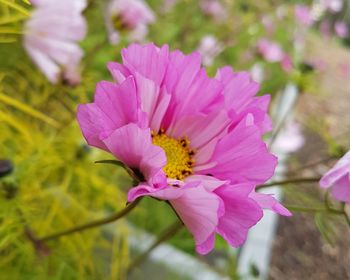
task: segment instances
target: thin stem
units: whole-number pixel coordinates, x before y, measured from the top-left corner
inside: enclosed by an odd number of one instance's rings
[[[320,177],[308,177],[306,178],[295,178],[289,179],[282,181],[277,181],[261,185],[257,186],[256,189],[260,189],[273,186],[280,185],[285,185],[295,183],[310,183],[317,182],[322,178]]]
[[[124,209],[117,213],[116,213],[109,217],[94,221],[83,225],[66,230],[61,232],[44,237],[37,239],[39,240],[36,241],[43,242],[56,239],[66,235],[69,235],[74,233],[79,232],[92,228],[102,225],[104,225],[115,221],[125,216],[126,215],[140,202],[141,198],[138,198],[133,202],[127,205]]]
[[[319,212],[329,212],[335,214],[343,214],[343,212],[340,212],[335,209],[319,208],[315,207],[315,208],[308,207],[304,207],[292,205],[285,205],[289,210],[299,212],[312,212],[310,213]]]
[[[181,220],[177,220],[162,232],[151,246],[144,252],[131,263],[128,268],[128,273],[129,273],[136,267],[143,262],[154,249],[163,242],[167,241],[168,240],[176,234],[183,226],[183,222]]]

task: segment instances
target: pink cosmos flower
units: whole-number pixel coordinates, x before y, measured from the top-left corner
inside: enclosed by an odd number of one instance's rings
[[[35,8],[30,19],[25,23],[24,47],[31,58],[44,74],[50,82],[55,83],[63,80],[73,85],[79,83],[80,79],[79,65],[83,52],[77,43],[85,37],[86,31],[86,22],[81,13],[86,6],[86,0],[79,0],[75,1],[67,0],[58,1],[52,0],[31,0],[31,3]]]
[[[282,59],[281,62],[281,66],[284,71],[288,73],[290,73],[293,69],[293,62],[289,55],[285,54]]]
[[[339,21],[335,23],[334,28],[336,33],[338,37],[342,38],[346,38],[348,36],[349,32],[348,28],[346,23],[342,21]]]
[[[270,63],[276,62],[280,62],[284,57],[285,56],[283,51],[280,45],[276,42],[271,41],[265,38],[261,39],[260,39],[258,43],[257,48],[258,51],[267,62],[272,62]]]
[[[224,7],[220,1],[218,0],[201,0],[200,3],[200,7],[204,14],[213,18],[215,21],[220,22],[225,21],[227,18],[227,13]]]
[[[88,143],[111,153],[138,174],[141,182],[129,190],[128,201],[132,201],[141,196],[148,196],[168,201],[194,237],[197,251],[202,254],[208,253],[213,247],[216,232],[224,237],[230,245],[237,247],[244,242],[249,228],[256,224],[263,215],[262,208],[268,208],[283,215],[290,215],[289,211],[281,205],[271,195],[255,193],[255,186],[266,181],[273,175],[277,160],[275,156],[271,155],[262,139],[262,133],[271,130],[271,121],[267,114],[269,96],[255,97],[260,85],[251,80],[247,72],[235,72],[229,67],[220,68],[215,78],[209,78],[201,65],[201,58],[198,52],[186,55],[179,51],[169,51],[167,44],[159,48],[151,44],[144,45],[133,44],[122,50],[123,64],[112,62],[107,65],[116,82],[98,82],[93,104],[79,105],[77,117],[84,136]]]
[[[313,20],[310,8],[308,6],[304,5],[296,5],[295,8],[294,13],[295,11],[295,16],[298,22],[306,26],[311,26],[313,22]]]
[[[345,202],[350,205],[350,152],[347,152],[336,164],[333,168],[332,168],[325,174],[323,176],[320,181],[320,186],[323,188],[327,188],[331,187],[332,188],[331,192],[334,198],[339,201]]]
[[[144,0],[111,0],[106,8],[105,17],[106,24],[109,35],[109,39],[111,44],[118,44],[120,39],[120,34],[124,32],[127,33],[129,39],[133,41],[142,41],[148,33],[148,25],[155,21],[155,16],[153,12]]]
[[[213,36],[212,35],[208,35],[203,37],[199,45],[198,50],[199,52],[202,56],[203,64],[204,66],[208,66],[212,65],[215,58],[223,49],[223,45]]]

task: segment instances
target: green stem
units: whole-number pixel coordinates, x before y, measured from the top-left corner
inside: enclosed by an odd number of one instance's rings
[[[117,213],[116,213],[109,217],[98,220],[79,226],[70,229],[54,234],[44,237],[38,239],[37,241],[39,242],[43,242],[53,240],[59,238],[63,236],[69,235],[74,233],[79,232],[92,228],[107,224],[115,221],[125,216],[126,215],[140,202],[141,198],[138,198],[133,202],[127,205],[124,209]]]
[[[136,267],[143,262],[154,249],[163,242],[167,241],[169,239],[175,235],[183,226],[183,222],[181,220],[177,220],[167,228],[160,234],[155,242],[144,252],[131,263],[128,268],[128,273],[129,273]]]
[[[346,221],[348,225],[349,227],[350,225],[350,218],[345,209],[346,205],[347,204],[343,203],[342,210],[342,212]]]
[[[345,213],[342,211],[340,211],[336,209],[330,208],[323,208],[319,207],[312,208],[308,207],[304,207],[292,205],[285,205],[286,207],[287,208],[292,211],[301,212],[317,213],[318,212],[330,212],[330,213],[339,215]]]
[[[306,178],[297,178],[289,179],[281,181],[276,181],[269,183],[257,186],[256,188],[257,190],[260,189],[268,187],[275,186],[285,185],[299,183],[310,183],[317,182],[322,178],[320,177],[310,177]]]

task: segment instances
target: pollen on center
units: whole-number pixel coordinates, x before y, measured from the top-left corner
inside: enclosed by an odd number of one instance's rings
[[[164,130],[161,130],[156,134],[152,132],[152,140],[153,144],[159,146],[165,151],[167,159],[167,165],[163,169],[168,178],[174,178],[172,179],[182,180],[193,173],[193,166],[194,162],[193,158],[195,151],[190,148],[190,143],[186,137],[180,139],[176,139],[168,136],[164,133]]]

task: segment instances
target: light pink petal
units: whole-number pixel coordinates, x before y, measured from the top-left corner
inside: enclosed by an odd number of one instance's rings
[[[127,77],[131,75],[130,71],[123,65],[119,63],[113,62],[109,62],[107,65],[107,67],[115,81],[119,83],[122,83]]]
[[[215,231],[216,227],[218,223],[218,213],[220,206],[220,199],[216,195],[205,190],[202,186],[191,188],[187,188],[181,197],[170,201],[170,202],[188,229],[194,237],[196,245],[200,245],[204,243]]]
[[[263,212],[257,203],[252,199],[248,197],[249,191],[250,193],[255,186],[251,184],[242,184],[238,185],[226,185],[215,190],[215,192],[222,200],[225,206],[225,214],[220,218],[217,231],[231,246],[238,247],[243,244],[247,236],[248,230],[258,222],[263,217]]]
[[[285,216],[292,216],[292,213],[276,200],[272,195],[268,194],[258,193],[254,191],[248,196],[251,198],[255,200],[262,208],[269,209],[277,213],[278,214]]]
[[[194,174],[196,175],[191,175],[185,178],[185,182],[200,182],[203,187],[208,191],[213,191],[219,187],[228,183],[228,181],[222,181],[215,178],[211,176],[202,175],[198,175]]]
[[[210,235],[208,239],[203,243],[199,245],[196,246],[196,250],[198,254],[204,255],[208,254],[214,248],[215,242],[215,233],[211,235]]]
[[[260,131],[256,126],[248,124],[249,118],[246,118],[239,123],[233,130],[219,141],[217,145],[210,161],[217,164],[213,167],[203,170],[198,173],[203,174],[210,174],[220,179],[230,179],[233,183],[249,181],[257,183],[262,183],[269,179],[274,173],[275,167],[277,163],[277,158],[269,153],[266,144],[262,141]]]
[[[334,184],[345,175],[350,173],[350,151],[349,151],[338,161],[334,167],[330,169],[327,173],[323,175],[320,181],[320,185],[322,188],[326,188],[331,186]]]
[[[146,185],[141,184],[137,186],[130,189],[128,193],[128,201],[131,202],[135,200],[137,198],[143,196],[150,196],[158,199],[165,200],[171,200],[179,198],[183,193],[186,189],[176,187],[168,186],[164,186],[161,188],[157,188]]]
[[[150,129],[141,129],[135,124],[129,124],[117,129],[108,136],[103,142],[111,153],[112,153],[120,160],[128,166],[133,169],[139,170],[149,183],[153,183],[153,176],[157,175],[166,164],[166,156],[164,150],[159,147],[152,144]]]
[[[201,147],[209,142],[215,137],[217,137],[224,132],[225,132],[225,128],[229,125],[230,121],[225,110],[222,110],[218,112],[213,112],[207,115],[187,116],[180,119],[172,126],[167,130],[168,134],[175,138],[180,138],[186,135],[190,142],[191,147],[197,149]]]

